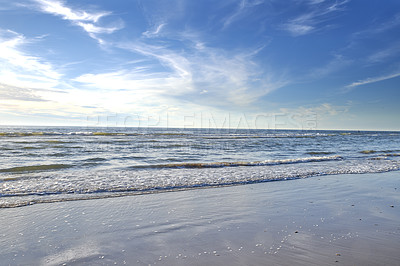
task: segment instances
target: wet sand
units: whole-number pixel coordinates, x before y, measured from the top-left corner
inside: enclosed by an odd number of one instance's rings
[[[41,204],[11,209],[0,209],[0,259],[2,265],[124,265],[323,265],[400,265],[400,172],[377,174],[324,176],[297,180],[271,182],[230,187],[213,188],[104,199]]]

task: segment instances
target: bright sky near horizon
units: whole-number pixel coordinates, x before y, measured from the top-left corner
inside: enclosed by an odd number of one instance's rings
[[[86,0],[0,0],[0,125],[153,126],[184,127],[279,128],[312,129],[400,130],[400,0],[286,0],[131,0],[96,1]]]

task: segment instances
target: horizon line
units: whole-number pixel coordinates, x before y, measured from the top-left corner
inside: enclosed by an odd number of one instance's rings
[[[85,125],[87,126],[73,125],[1,125],[0,123],[0,128],[7,127],[44,127],[65,128],[69,127],[84,128],[114,128],[137,129],[168,129],[191,130],[268,130],[272,131],[276,130],[293,131],[341,131],[364,132],[399,132],[400,134],[400,129],[395,130],[387,129],[378,129],[380,130],[372,129],[327,129],[305,128],[301,129],[297,128],[245,128],[223,127],[179,127],[143,126],[91,126]]]

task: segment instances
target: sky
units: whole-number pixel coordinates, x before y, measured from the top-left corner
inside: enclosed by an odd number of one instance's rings
[[[0,125],[100,126],[145,127],[306,129],[374,130],[400,130],[400,1],[396,0],[197,0],[14,0],[0,0]]]

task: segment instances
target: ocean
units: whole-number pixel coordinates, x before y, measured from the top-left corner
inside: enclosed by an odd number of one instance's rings
[[[150,193],[175,191],[200,188],[228,186],[262,182],[291,180],[295,179],[340,174],[356,174],[395,171],[400,169],[400,132],[270,130],[141,128],[119,128],[57,127],[0,127],[0,208],[11,208],[40,203],[112,197]]]

